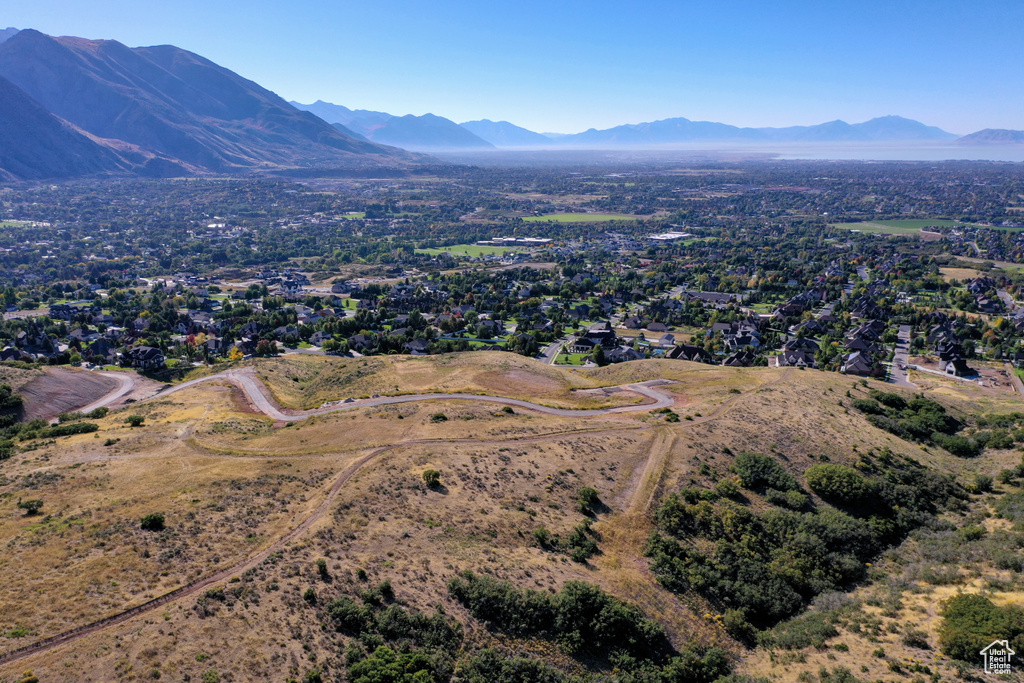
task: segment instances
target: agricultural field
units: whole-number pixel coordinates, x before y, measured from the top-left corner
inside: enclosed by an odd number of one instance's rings
[[[954,226],[973,227],[977,226],[956,221],[941,219],[908,219],[904,220],[884,220],[834,224],[833,227],[840,229],[855,230],[866,233],[874,233],[900,235],[920,234],[922,230],[928,227],[949,227]]]
[[[433,248],[417,249],[415,253],[434,256],[445,253],[457,256],[478,257],[483,256],[500,255],[512,251],[516,251],[520,249],[519,247],[505,247],[485,245],[467,244],[462,244],[445,247]]]

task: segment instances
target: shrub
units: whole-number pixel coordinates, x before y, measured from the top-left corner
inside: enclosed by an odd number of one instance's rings
[[[928,634],[922,630],[911,628],[907,628],[902,637],[903,644],[909,647],[920,649],[931,649],[928,639]]]
[[[784,649],[801,649],[812,646],[818,649],[824,648],[826,640],[838,636],[838,630],[820,613],[809,613],[778,625],[773,629],[772,634],[775,644]]]
[[[162,531],[165,527],[165,516],[161,513],[150,513],[141,518],[140,525],[141,529],[148,531]]]
[[[738,496],[741,490],[733,479],[723,479],[716,484],[715,491],[720,497],[731,498]]]
[[[1024,609],[1016,605],[997,607],[988,598],[975,594],[959,594],[947,600],[942,613],[944,621],[939,629],[939,643],[944,654],[956,660],[975,662],[981,649],[997,637],[1011,641],[1011,649],[1017,650],[1024,645]]]
[[[40,432],[40,437],[49,438],[96,432],[99,428],[98,424],[85,422],[74,422],[70,423],[56,425]]]
[[[448,582],[449,593],[477,618],[510,635],[529,636],[546,636],[558,641],[571,655],[585,651],[604,657],[614,650],[619,650],[630,657],[647,660],[667,651],[668,643],[660,626],[646,618],[638,608],[611,596],[596,586],[578,581],[568,581],[557,595],[519,589],[509,582],[466,572]]]
[[[872,389],[868,393],[873,399],[886,406],[897,410],[901,410],[907,407],[907,401],[897,394],[888,392],[883,392]]]
[[[134,414],[127,417],[125,421],[128,424],[133,428],[138,427],[143,425],[145,419],[143,415]]]
[[[90,412],[85,415],[86,418],[93,419],[100,419],[106,416],[109,412],[109,407],[99,407]]]
[[[975,474],[972,484],[973,484],[973,488],[979,492],[990,492],[993,488],[993,479],[991,476],[983,474]]]
[[[330,578],[326,559],[322,558],[318,558],[316,561],[317,570],[318,574],[322,580],[326,581]]]
[[[885,411],[877,402],[867,399],[855,399],[851,402],[853,407],[863,413],[868,414],[882,415]]]
[[[432,469],[427,469],[422,474],[422,479],[427,486],[433,488],[437,487],[440,483],[440,478],[441,474],[438,470]]]
[[[809,488],[826,500],[844,505],[853,505],[861,502],[872,494],[874,488],[869,481],[855,469],[839,464],[816,464],[809,467],[805,474]]]
[[[771,504],[798,510],[806,506],[809,500],[807,495],[798,491],[780,491],[773,489],[768,489],[765,493],[766,500]]]
[[[10,386],[6,384],[0,384],[0,427],[9,427],[15,424],[17,420],[23,404],[22,397],[18,394],[13,392]]]
[[[337,630],[352,635],[358,635],[368,626],[372,613],[368,607],[361,606],[349,597],[343,596],[328,604],[326,609],[328,616],[334,624]]]
[[[431,665],[430,658],[424,654],[411,652],[399,654],[387,646],[381,646],[371,655],[349,666],[348,671],[348,680],[358,683],[369,683],[389,681],[407,681],[414,682],[435,680],[431,673]]]
[[[595,489],[591,487],[581,487],[577,494],[577,507],[579,511],[584,512],[591,510],[600,503],[599,492]]]
[[[32,516],[38,514],[40,509],[44,506],[44,501],[40,499],[23,500],[19,498],[17,504],[17,508],[25,510],[25,516]]]
[[[955,456],[969,458],[977,457],[982,452],[982,447],[977,442],[960,435],[948,435],[937,432],[932,434],[932,439],[935,443]]]
[[[796,490],[800,488],[796,479],[784,469],[773,456],[744,452],[738,455],[732,467],[733,471],[738,475],[743,486],[754,491],[760,492],[768,488],[772,488],[783,491]]]
[[[439,423],[447,421],[448,419],[447,415],[443,413],[439,412],[431,415],[430,420],[433,423]]]
[[[541,661],[518,657],[508,658],[498,654],[495,650],[487,648],[477,652],[461,662],[456,670],[456,679],[468,683],[561,683],[564,679],[561,673]]]

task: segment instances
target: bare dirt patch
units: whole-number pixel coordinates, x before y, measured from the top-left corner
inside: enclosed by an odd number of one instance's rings
[[[52,368],[25,384],[19,390],[23,397],[25,419],[32,419],[36,418],[51,419],[62,413],[72,411],[99,399],[118,387],[117,380],[101,375],[82,371],[76,371],[63,368]]]

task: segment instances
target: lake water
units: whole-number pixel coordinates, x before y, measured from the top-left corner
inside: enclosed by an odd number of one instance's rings
[[[619,164],[672,163],[698,163],[702,161],[744,161],[777,159],[798,160],[927,161],[942,161],[965,160],[975,161],[1024,162],[1024,145],[984,146],[959,145],[948,142],[924,142],[920,143],[785,143],[774,144],[726,143],[695,143],[646,149],[611,148],[583,149],[575,147],[551,147],[527,149],[502,149],[483,151],[431,151],[432,155],[458,163],[487,166],[602,166]]]

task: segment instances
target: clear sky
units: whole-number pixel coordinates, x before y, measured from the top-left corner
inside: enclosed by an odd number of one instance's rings
[[[894,113],[963,134],[983,128],[1024,128],[1024,0],[677,0],[673,1],[473,0],[0,0],[0,27],[34,28],[49,34],[115,39],[130,45],[174,44],[212,59],[288,99],[309,102],[320,99],[352,107],[406,114],[433,113],[459,121],[483,118],[506,120],[541,132],[571,132],[678,116],[748,126],[809,125],[840,118],[852,123]]]

